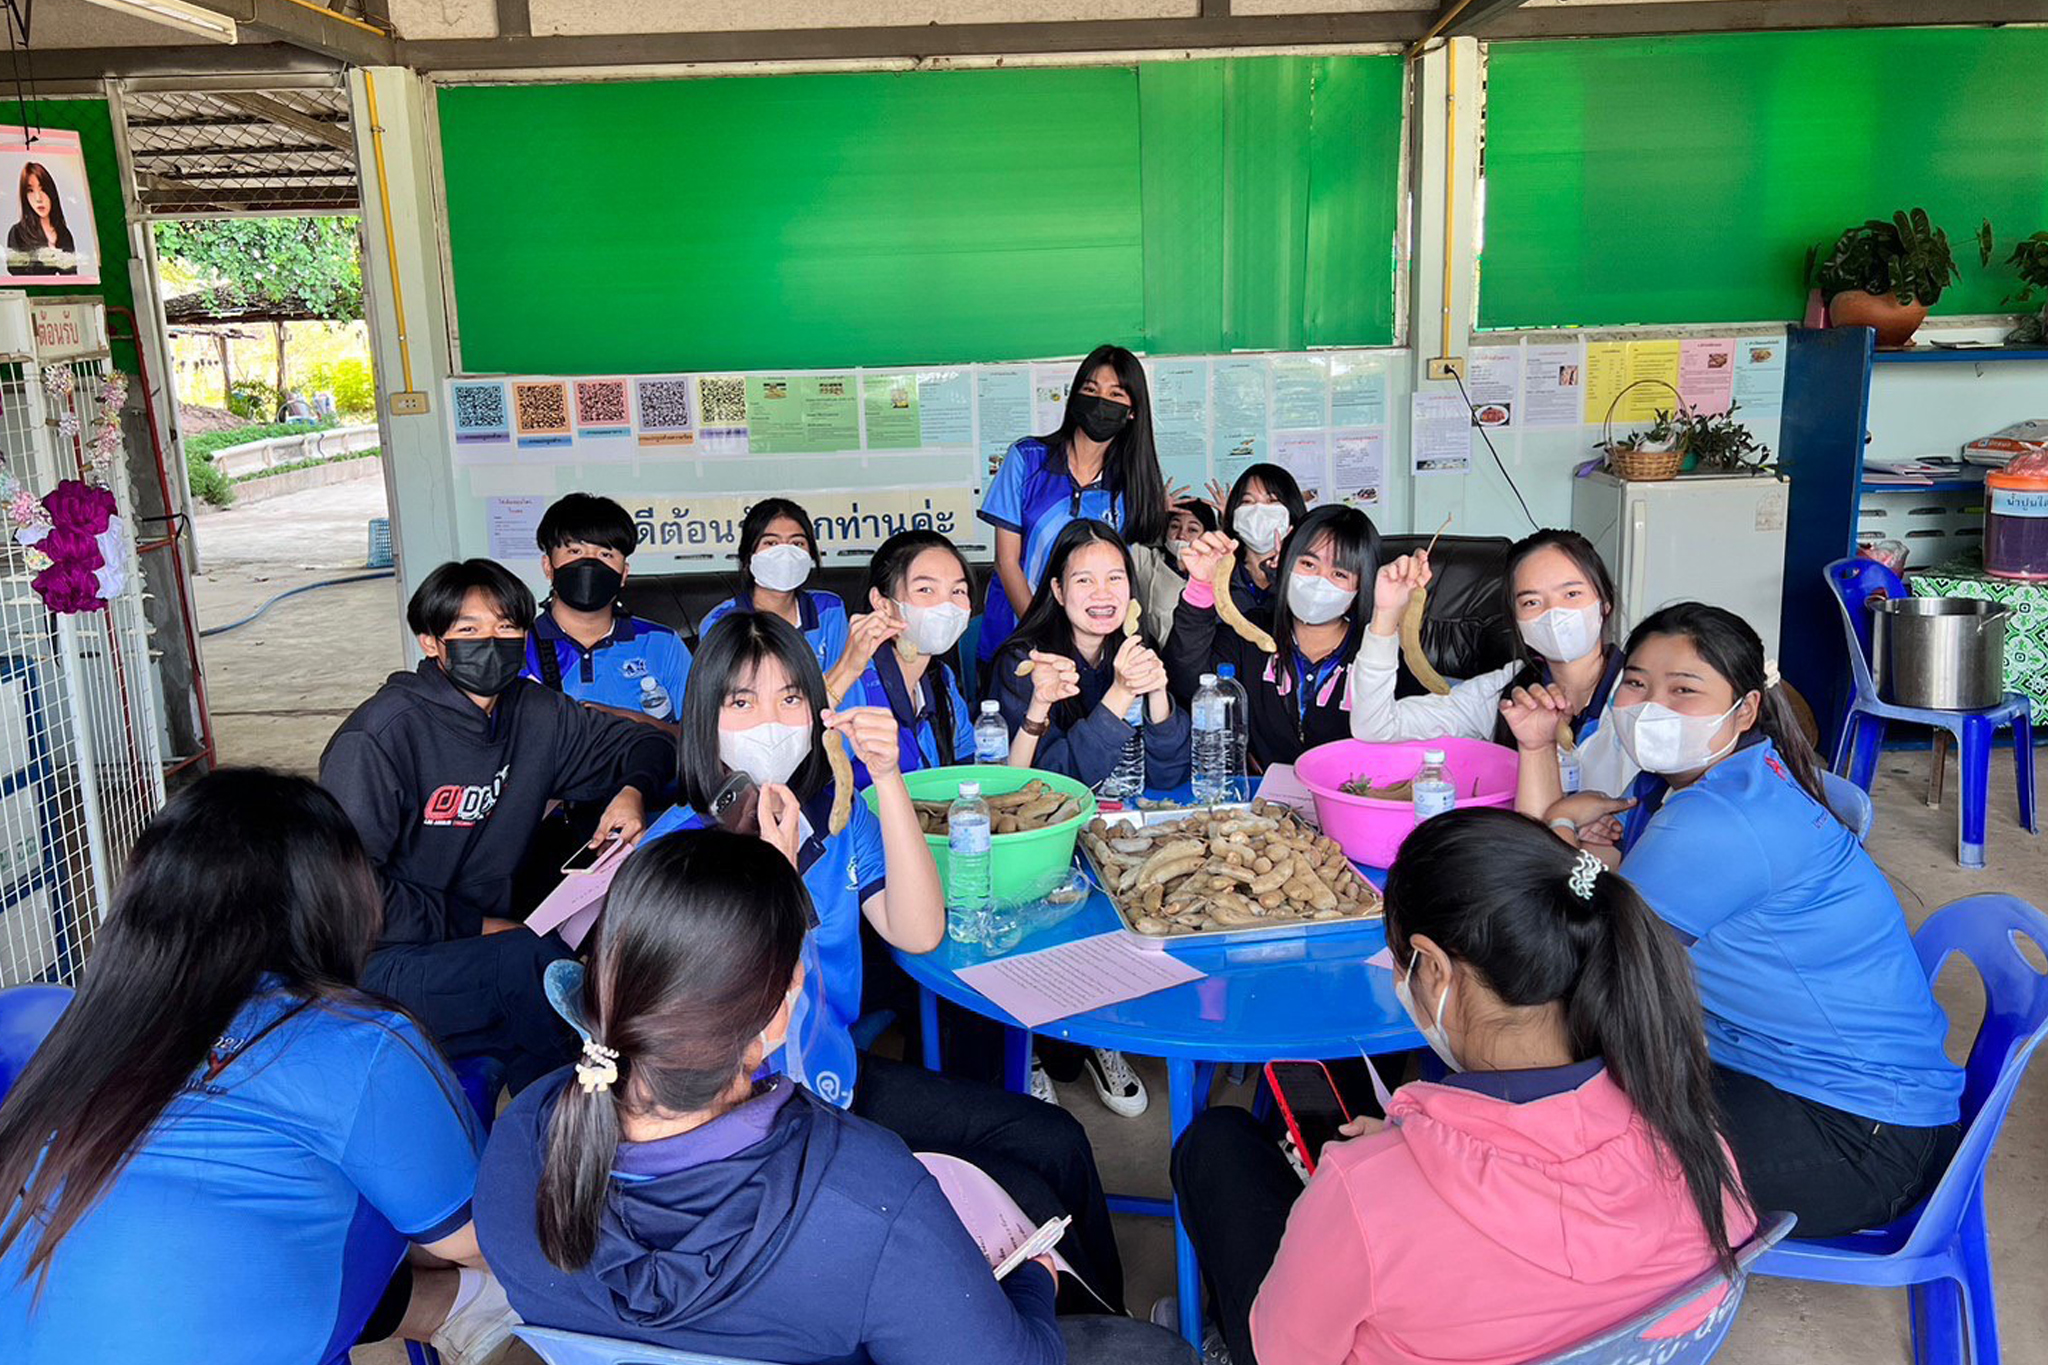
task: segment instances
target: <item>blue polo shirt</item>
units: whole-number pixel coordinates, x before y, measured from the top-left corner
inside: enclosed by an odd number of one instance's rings
[[[973,716],[949,666],[936,658],[927,663],[915,700],[911,696],[892,646],[881,648],[844,699],[843,706],[887,707],[899,726],[899,771],[906,773],[958,763],[972,764],[975,760]],[[943,744],[936,732],[937,712],[936,699],[942,687],[951,712],[951,729]],[[866,790],[873,782],[864,764],[856,757],[853,761],[857,790]]]
[[[551,612],[543,607],[528,638],[526,676],[549,686],[559,682],[558,690],[576,700],[650,714],[657,719],[674,721],[679,712],[693,656],[675,631],[664,625],[618,611],[612,633],[588,650],[564,632]],[[554,656],[553,678],[543,666],[549,652]],[[643,680],[652,677],[657,689],[648,690]]]
[[[267,977],[212,1049],[219,1071],[197,1070],[96,1203],[58,1246],[38,1303],[36,1280],[20,1278],[37,1232],[35,1224],[0,1257],[0,1358],[14,1361],[148,1361],[155,1365],[271,1365],[285,1361],[320,1362],[344,1353],[362,1324],[343,1305],[365,1313],[390,1277],[399,1244],[390,1230],[418,1243],[443,1239],[468,1223],[482,1144],[474,1114],[432,1044],[402,1015],[365,1004],[318,1003],[302,1007]],[[373,1242],[382,1256],[350,1253]]]
[[[848,826],[836,836],[825,834],[834,790],[830,784],[803,808],[812,830],[798,858],[819,924],[807,938],[804,951],[805,981],[792,1013],[786,1047],[763,1062],[766,1070],[784,1072],[806,1085],[821,1098],[844,1109],[851,1104],[857,1075],[857,1053],[850,1030],[860,1014],[863,976],[860,931],[863,904],[887,885],[881,822],[864,800],[854,799]],[[648,827],[643,844],[681,830],[709,827],[714,821],[680,803]]]
[[[1964,1076],[1943,1051],[1948,1025],[1917,958],[1898,898],[1854,835],[1800,787],[1770,741],[1759,738],[1715,765],[1689,787],[1674,790],[1650,773],[1638,781],[1639,811],[1626,823],[1622,871],[1659,915],[1690,940],[1712,1060],[1804,1098],[1878,1122],[1917,1127],[1939,1126],[1957,1119]]]
[[[1123,500],[1099,480],[1083,489],[1067,471],[1063,451],[1054,452],[1039,438],[1027,437],[1013,443],[986,491],[978,516],[993,526],[1018,533],[1024,540],[1023,565],[1027,581],[1036,588],[1060,531],[1074,519],[1099,519],[1123,530]],[[1018,622],[999,579],[992,576],[986,599],[978,657],[983,664],[993,659]]]
[[[820,590],[799,589],[796,594],[802,632],[817,656],[821,671],[828,671],[839,659],[846,647],[849,630],[849,620],[844,604],[834,593]],[[754,611],[751,594],[743,592],[711,609],[704,617],[699,628],[700,643],[718,621],[735,611]]]

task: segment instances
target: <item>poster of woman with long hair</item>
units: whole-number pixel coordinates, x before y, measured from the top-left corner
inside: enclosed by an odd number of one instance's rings
[[[100,281],[99,252],[79,134],[65,130],[0,127],[0,222],[6,222],[4,270],[0,270],[0,285],[55,282],[93,284]],[[6,186],[15,188],[12,205],[7,202]]]

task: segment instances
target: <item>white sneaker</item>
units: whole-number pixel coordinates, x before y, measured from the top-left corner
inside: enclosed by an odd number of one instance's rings
[[[1038,1057],[1034,1053],[1032,1057],[1029,1075],[1029,1092],[1031,1096],[1055,1107],[1059,1107],[1059,1098],[1050,1079]]]
[[[1119,1051],[1093,1047],[1083,1058],[1102,1103],[1113,1112],[1123,1117],[1134,1118],[1143,1114],[1149,1106],[1149,1096],[1145,1086]]]
[[[431,1344],[449,1365],[481,1365],[503,1347],[521,1320],[511,1307],[496,1276],[484,1273],[479,1290],[467,1305],[453,1314],[432,1334]]]

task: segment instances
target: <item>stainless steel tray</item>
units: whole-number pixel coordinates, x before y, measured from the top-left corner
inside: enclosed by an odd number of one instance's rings
[[[1306,937],[1327,930],[1350,929],[1382,917],[1378,905],[1369,913],[1328,920],[1300,920],[1250,928],[1182,931],[1163,935],[1141,934],[1134,926],[1134,918],[1116,894],[1109,890],[1109,883],[1084,841],[1076,845],[1094,884],[1110,902],[1124,931],[1140,943],[1163,946],[1179,944],[1235,944]],[[1230,802],[1209,807],[1151,808],[1099,812],[1105,824],[1139,828],[1168,823],[1203,810],[1251,812],[1252,802]],[[1311,828],[1321,829],[1311,817],[1296,809],[1294,815]]]

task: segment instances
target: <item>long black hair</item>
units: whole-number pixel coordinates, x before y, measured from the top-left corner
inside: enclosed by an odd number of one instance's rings
[[[32,210],[28,198],[31,178],[38,180],[50,204],[48,218],[57,235],[56,248],[63,251],[75,250],[75,240],[66,222],[55,178],[42,163],[30,161],[24,164],[18,180],[18,187],[21,221],[34,237],[41,237],[41,217]]]
[[[1163,540],[1167,521],[1166,495],[1155,444],[1149,388],[1142,364],[1130,350],[1106,343],[1093,349],[1076,368],[1059,428],[1041,438],[1054,460],[1064,462],[1072,437],[1078,429],[1083,386],[1103,365],[1111,366],[1131,401],[1132,417],[1109,443],[1103,474],[1104,487],[1122,502],[1123,535],[1133,544],[1156,544]]]
[[[822,565],[822,557],[813,520],[805,509],[794,501],[779,497],[770,497],[754,504],[744,515],[739,534],[737,553],[743,595],[750,598],[756,589],[751,569],[751,559],[759,541],[773,521],[786,517],[797,523],[806,542],[815,569]]]
[[[971,567],[959,549],[945,536],[935,531],[915,529],[894,534],[881,544],[870,561],[867,585],[870,603],[877,592],[886,599],[897,599],[915,560],[927,550],[941,550],[949,553],[956,559],[967,582],[970,601],[974,593],[974,579]],[[949,664],[943,658],[932,661],[941,671],[933,688],[933,736],[941,754],[954,735],[954,721],[948,687],[945,680]]]
[[[1082,666],[1071,619],[1054,591],[1055,583],[1063,585],[1067,564],[1074,554],[1087,545],[1101,543],[1115,546],[1122,558],[1133,600],[1138,600],[1134,565],[1129,546],[1108,523],[1092,519],[1076,519],[1063,527],[1049,554],[1047,563],[1031,602],[997,662],[997,668],[1012,668],[1030,650],[1063,656]],[[1088,711],[1079,695],[1062,700],[1053,710],[1054,721],[1064,729],[1084,718]],[[1113,633],[1104,644],[1106,657],[1122,646],[1120,633]],[[1145,633],[1141,618],[1140,635],[1147,646],[1156,649],[1156,643]]]
[[[1560,1004],[1575,1060],[1600,1058],[1684,1178],[1711,1245],[1724,1267],[1732,1264],[1724,1199],[1741,1193],[1720,1130],[1699,1000],[1689,960],[1668,929],[1620,874],[1603,870],[1592,878],[1590,896],[1581,898],[1570,885],[1581,855],[1534,820],[1508,810],[1460,809],[1424,822],[1403,843],[1387,876],[1385,915],[1390,950],[1406,971],[1413,968],[1412,938],[1425,935],[1511,1007]]]
[[[1247,467],[1234,482],[1226,498],[1219,522],[1226,534],[1238,539],[1234,524],[1235,513],[1245,502],[1252,484],[1256,482],[1289,513],[1289,526],[1298,525],[1307,514],[1307,504],[1293,475],[1282,466],[1271,463],[1257,463]],[[1241,569],[1250,555],[1249,548],[1240,540],[1236,558]],[[1281,544],[1287,540],[1283,534]]]
[[[681,800],[701,812],[708,812],[728,775],[719,753],[719,715],[730,693],[749,679],[764,660],[775,659],[810,700],[813,716],[812,751],[791,777],[789,786],[800,801],[808,801],[829,785],[831,772],[823,750],[823,713],[827,705],[825,683],[815,654],[801,632],[773,613],[735,611],[721,618],[703,638],[690,669],[679,718],[678,761]]]
[[[544,1163],[536,1195],[536,1227],[543,1252],[554,1266],[570,1272],[588,1264],[595,1250],[621,1131],[620,1112],[675,1115],[703,1112],[735,1088],[756,1037],[771,1024],[790,988],[812,912],[808,891],[785,857],[763,840],[715,829],[680,831],[630,854],[608,892],[584,986],[581,1011],[594,1041],[617,1052],[618,1080],[607,1090],[586,1094],[575,1081],[563,1086],[548,1123]]]
[[[1819,805],[1833,814],[1820,778],[1820,763],[1780,685],[1769,685],[1763,643],[1750,623],[1726,609],[1698,602],[1681,602],[1662,608],[1640,622],[1629,635],[1624,653],[1631,658],[1645,641],[1658,636],[1684,636],[1705,663],[1730,684],[1738,702],[1754,691],[1760,698],[1755,728],[1771,741],[1799,786]]]
[[[357,981],[382,928],[382,896],[353,824],[332,796],[307,779],[255,769],[226,768],[201,778],[174,797],[140,834],[74,999],[0,1105],[0,1189],[23,1194],[0,1228],[0,1255],[21,1238],[36,1237],[22,1276],[42,1272],[64,1237],[100,1198],[269,973],[296,1002],[387,1006],[357,991]]]
[[[1318,507],[1299,520],[1282,545],[1275,583],[1273,633],[1278,659],[1292,660],[1296,625],[1286,590],[1297,558],[1327,538],[1329,555],[1337,565],[1357,575],[1357,597],[1346,614],[1350,632],[1341,654],[1347,663],[1356,651],[1356,636],[1371,615],[1374,583],[1382,555],[1381,538],[1371,519],[1362,511],[1339,502]]]

